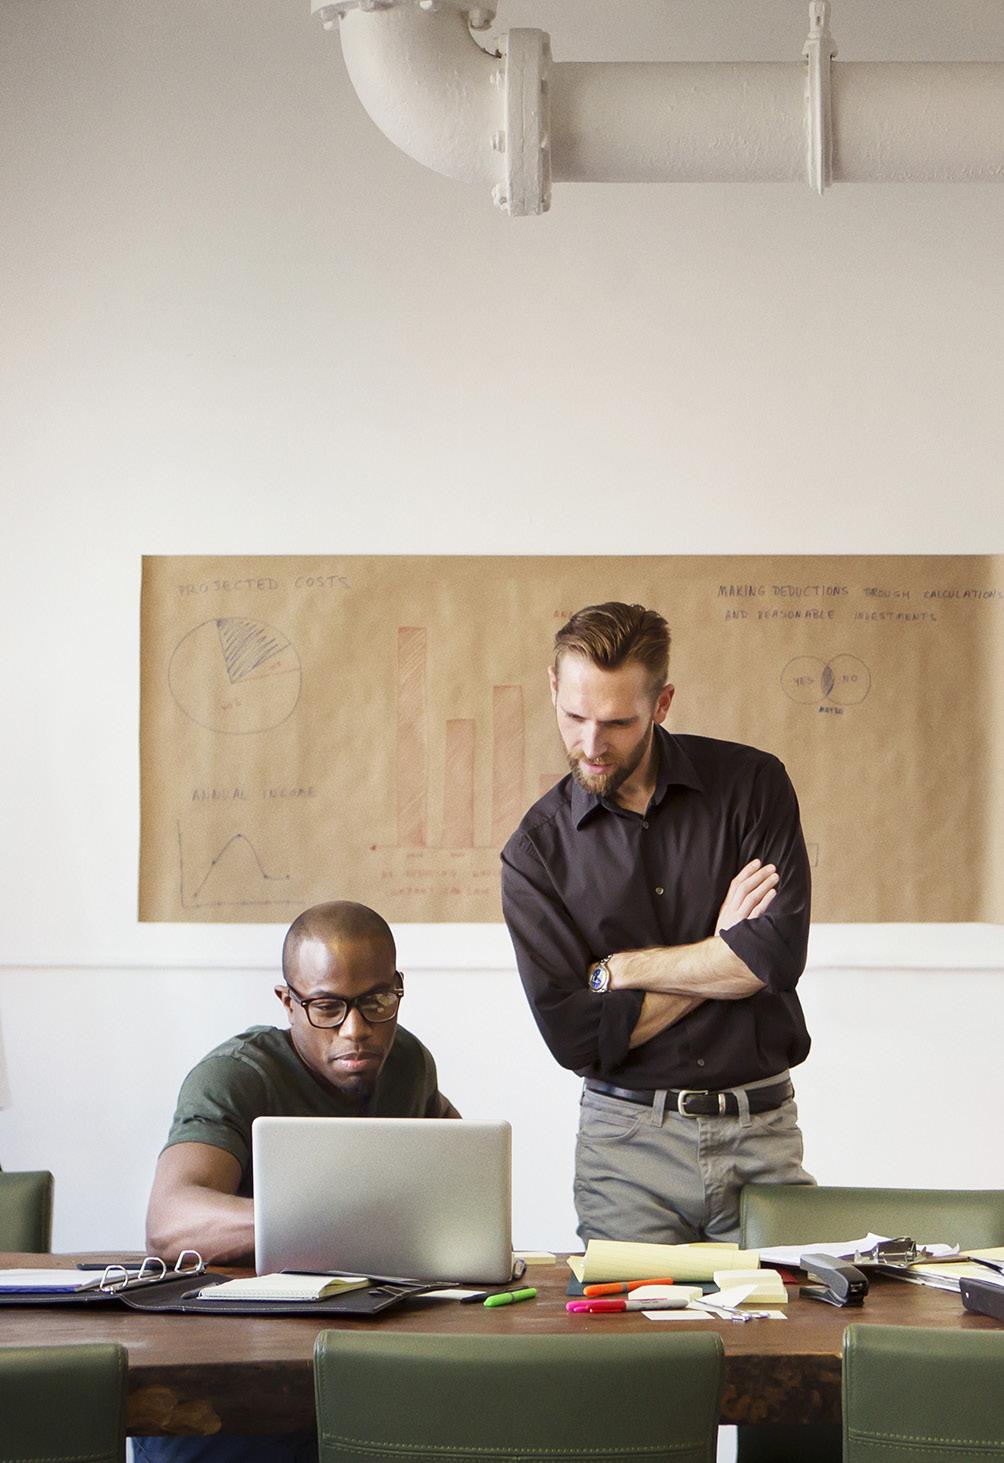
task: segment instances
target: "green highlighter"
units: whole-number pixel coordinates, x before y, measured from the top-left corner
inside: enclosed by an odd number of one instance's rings
[[[534,1298],[537,1296],[537,1290],[534,1286],[508,1292],[503,1292],[488,1296],[483,1303],[484,1308],[492,1308]]]

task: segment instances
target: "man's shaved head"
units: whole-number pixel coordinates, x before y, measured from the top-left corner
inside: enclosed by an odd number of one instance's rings
[[[309,942],[319,942],[330,948],[342,944],[363,941],[389,946],[392,966],[396,960],[396,947],[390,927],[380,915],[368,907],[351,901],[334,901],[314,906],[300,914],[290,927],[284,941],[282,955],[283,977],[289,982],[291,974],[298,968],[298,958],[302,947]]]

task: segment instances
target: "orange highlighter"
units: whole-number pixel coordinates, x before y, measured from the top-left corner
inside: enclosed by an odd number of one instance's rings
[[[583,1287],[583,1295],[588,1298],[626,1295],[639,1287],[651,1285],[670,1285],[674,1283],[671,1277],[648,1279],[625,1282],[613,1282],[587,1285]]]

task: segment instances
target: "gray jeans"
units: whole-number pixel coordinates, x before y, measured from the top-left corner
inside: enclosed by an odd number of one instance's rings
[[[580,1239],[600,1238],[641,1242],[682,1243],[702,1239],[739,1241],[739,1191],[748,1183],[814,1184],[815,1180],[802,1166],[803,1146],[794,1099],[769,1112],[719,1117],[687,1117],[663,1109],[664,1093],[649,1108],[583,1088],[576,1156],[574,1193]]]

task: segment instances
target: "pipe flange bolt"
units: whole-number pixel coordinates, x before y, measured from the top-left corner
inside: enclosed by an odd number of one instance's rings
[[[467,16],[470,27],[475,30],[487,29],[495,19],[496,7],[493,3],[480,4],[470,0],[313,0],[312,13],[318,15],[325,29],[331,29],[343,15],[355,10],[370,11],[394,9],[406,6],[414,6],[427,11],[435,11],[445,9],[459,11]]]

